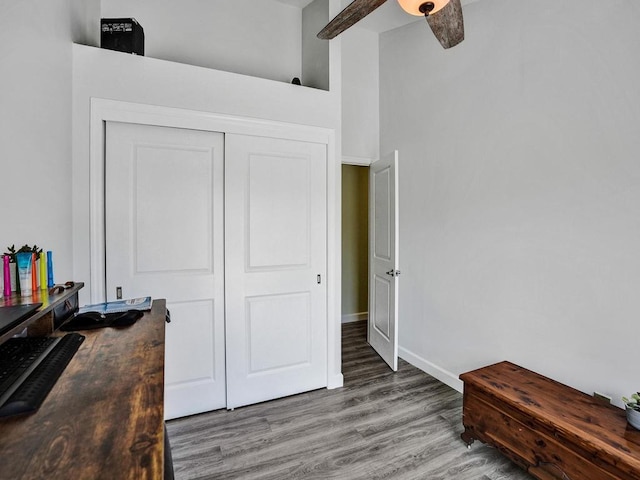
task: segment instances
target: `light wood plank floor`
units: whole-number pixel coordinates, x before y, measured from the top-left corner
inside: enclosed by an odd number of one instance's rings
[[[222,410],[171,421],[167,424],[172,450],[176,479],[367,479],[383,479],[528,480],[533,478],[492,449],[476,441],[469,451],[460,439],[462,399],[461,394],[401,360],[398,372],[393,374],[366,342],[366,321],[343,326],[343,362],[344,388],[332,390],[324,389],[230,411]]]

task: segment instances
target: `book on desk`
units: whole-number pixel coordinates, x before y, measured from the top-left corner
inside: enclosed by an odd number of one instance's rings
[[[77,314],[92,312],[99,313],[105,315],[113,313],[120,313],[132,310],[143,311],[147,311],[151,309],[153,301],[151,297],[147,296],[148,297],[142,297],[130,299],[105,302],[97,304],[87,305],[79,308]]]

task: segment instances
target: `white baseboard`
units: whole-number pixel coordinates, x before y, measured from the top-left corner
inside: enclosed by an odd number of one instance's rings
[[[463,382],[458,377],[458,376],[428,361],[402,347],[399,347],[399,357],[406,361],[412,365],[428,374],[442,382],[461,393],[463,390]]]
[[[368,312],[362,312],[358,313],[348,314],[342,315],[342,322],[343,324],[348,323],[359,321],[367,320],[368,316]]]

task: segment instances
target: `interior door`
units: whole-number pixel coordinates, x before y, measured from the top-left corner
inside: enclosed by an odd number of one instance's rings
[[[327,290],[326,267],[327,232],[326,207],[326,178],[327,158],[326,145],[268,138],[228,134],[225,138],[225,154],[228,160],[225,167],[226,311],[227,383],[227,409],[324,387],[327,383]]]
[[[395,152],[370,165],[370,242],[369,261],[370,265],[368,339],[369,343],[391,368],[396,371],[398,367],[397,316],[398,309],[399,265],[398,198],[397,178],[398,152]]]
[[[226,407],[224,332],[224,271],[223,198],[224,134],[164,127],[108,122],[106,128],[105,200],[106,236],[106,284],[108,301],[116,298],[116,288],[121,286],[123,298],[151,295],[156,298],[166,298],[172,321],[166,327],[165,398],[165,418],[172,418]]]

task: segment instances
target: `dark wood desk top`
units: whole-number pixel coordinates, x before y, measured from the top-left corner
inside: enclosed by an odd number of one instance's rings
[[[163,433],[165,300],[154,300],[152,310],[130,327],[119,329],[106,328],[82,332],[86,339],[38,411],[28,416],[0,419],[0,479],[163,479]]]

